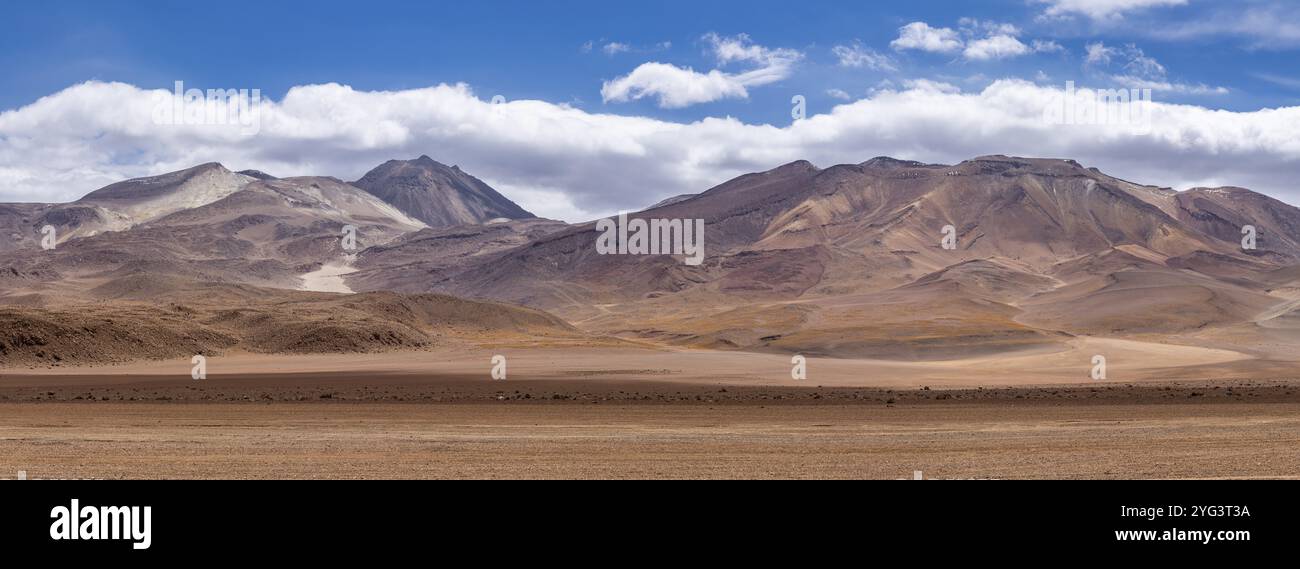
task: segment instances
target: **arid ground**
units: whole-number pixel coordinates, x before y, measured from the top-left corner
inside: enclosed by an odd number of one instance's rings
[[[190,380],[188,362],[154,362],[88,370],[31,370],[0,376],[0,478],[104,478],[913,478],[918,470],[926,479],[1111,478],[1300,478],[1300,383],[1285,379],[1113,379],[1105,381],[999,382],[989,375],[987,385],[921,385],[905,373],[853,375],[853,368],[873,369],[871,362],[809,360],[809,380],[792,382],[784,357],[752,354],[591,349],[512,351],[508,380],[492,381],[488,357],[438,352],[350,356],[235,356],[210,360],[208,379]]]

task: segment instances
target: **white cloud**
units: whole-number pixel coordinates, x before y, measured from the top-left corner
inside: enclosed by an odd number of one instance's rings
[[[843,67],[864,68],[880,71],[895,71],[896,67],[890,57],[865,47],[858,42],[855,42],[851,45],[837,45],[832,48],[832,52],[838,59],[839,65]]]
[[[968,44],[963,53],[964,57],[969,60],[982,61],[1015,57],[1031,53],[1031,48],[1013,36],[1007,35],[996,35],[987,38],[973,41]]]
[[[1125,13],[1157,7],[1186,5],[1189,0],[1036,0],[1040,3],[1047,4],[1045,16],[1052,17],[1065,17],[1073,15],[1082,15],[1095,20],[1111,20],[1123,17]]]
[[[914,22],[900,28],[900,37],[892,42],[890,46],[899,51],[911,49],[937,53],[947,53],[960,50],[967,61],[987,61],[1017,57],[1032,53],[1046,53],[1063,51],[1063,47],[1052,41],[1034,40],[1031,47],[1020,40],[1021,30],[1012,24],[963,17],[959,22],[959,31],[948,28],[935,28],[924,22]]]
[[[1221,86],[1210,86],[1203,84],[1189,84],[1174,82],[1168,79],[1168,72],[1165,66],[1132,43],[1122,47],[1110,47],[1101,42],[1086,45],[1085,66],[1091,69],[1102,69],[1109,68],[1113,62],[1122,61],[1121,72],[1102,74],[1110,81],[1122,87],[1134,89],[1150,89],[1156,91],[1189,95],[1226,95],[1231,91]]]
[[[604,102],[625,102],[650,97],[657,98],[661,108],[681,108],[728,98],[748,98],[745,81],[739,76],[713,70],[707,73],[699,73],[690,68],[681,68],[674,65],[657,62],[641,64],[629,74],[603,84],[601,91]]]
[[[755,44],[751,40],[746,33],[731,37],[724,37],[712,32],[703,37],[704,41],[709,44],[712,52],[721,66],[733,62],[747,62],[766,67],[781,66],[788,66],[802,58],[802,54],[796,50],[782,48],[774,49]]]
[[[1255,72],[1250,74],[1256,78],[1270,83],[1291,89],[1300,91],[1300,78],[1289,77],[1281,76],[1276,74],[1263,72]]]
[[[1085,63],[1088,65],[1108,65],[1120,52],[1115,48],[1109,47],[1101,42],[1087,44]]]
[[[914,91],[932,93],[956,94],[961,92],[960,88],[947,82],[930,80],[931,79],[909,79],[903,81],[903,86],[907,89]]]
[[[1109,78],[1122,87],[1133,89],[1152,89],[1153,91],[1192,95],[1226,95],[1231,92],[1228,88],[1220,86],[1211,86],[1203,84],[1195,84],[1173,83],[1166,80],[1153,79],[1130,75],[1113,75]]]
[[[515,101],[494,105],[460,84],[401,91],[365,92],[334,84],[297,87],[263,109],[260,135],[242,138],[234,128],[154,125],[152,92],[124,84],[92,82],[72,87],[25,107],[0,113],[0,201],[67,201],[114,181],[219,161],[235,169],[254,168],[282,176],[314,174],[353,180],[384,160],[428,154],[473,173],[537,212],[578,222],[622,209],[636,209],[668,196],[702,191],[734,176],[805,158],[821,166],[859,162],[878,155],[947,163],[991,153],[1070,158],[1133,181],[1179,187],[1231,184],[1249,187],[1300,203],[1294,181],[1300,174],[1300,107],[1240,112],[1154,102],[1149,135],[1140,135],[1127,128],[1045,124],[1044,109],[1060,100],[1062,90],[1017,80],[1000,80],[978,92],[959,92],[950,84],[916,81],[901,89],[877,89],[868,96],[786,126],[748,124],[733,118],[710,118],[688,123],[594,113],[541,101]]]
[[[883,79],[874,86],[867,90],[868,95],[873,97],[883,92],[895,90],[896,87],[895,82],[889,79]]]
[[[1066,48],[1054,41],[1046,40],[1033,40],[1032,45],[1033,51],[1037,53],[1057,53],[1064,52]]]
[[[959,26],[963,34],[970,36],[977,36],[982,35],[986,36],[1003,35],[1017,36],[1021,35],[1020,29],[1012,24],[988,20],[981,20],[967,17],[959,19]]]
[[[826,91],[827,95],[833,98],[847,101],[852,98],[850,94],[843,90],[834,88]]]
[[[747,63],[757,66],[754,70],[735,75],[746,85],[753,86],[769,84],[787,78],[791,74],[796,63],[803,59],[803,54],[797,50],[782,48],[774,49],[754,44],[745,33],[732,37],[724,37],[712,32],[704,36],[719,64],[724,66],[736,62]]]
[[[716,69],[703,74],[689,67],[681,67],[659,62],[651,62],[640,65],[629,74],[604,83],[601,91],[604,102],[625,102],[650,97],[656,98],[661,108],[678,108],[730,98],[748,98],[748,88],[770,84],[787,78],[804,54],[792,49],[773,49],[752,43],[748,36],[743,34],[733,37],[725,37],[710,33],[703,37],[720,66],[735,63],[747,63],[757,67],[741,73],[731,73]]]
[[[648,54],[662,52],[671,49],[672,45],[672,41],[664,41],[653,44],[639,46],[624,42],[616,41],[610,41],[604,43],[600,50],[609,56],[613,56],[624,53]],[[591,52],[593,48],[593,42],[589,41],[583,46],[582,50],[585,54]]]
[[[1300,45],[1300,3],[1288,1],[1256,1],[1244,5],[1237,3],[1224,7],[1220,7],[1205,15],[1192,20],[1162,22],[1157,26],[1136,30],[1160,39],[1173,40],[1185,40],[1219,36],[1244,38],[1249,40],[1249,47],[1256,49],[1276,50],[1289,49]]]
[[[901,28],[899,37],[891,42],[891,47],[897,51],[910,50],[917,50],[929,52],[944,53],[954,52],[962,48],[963,44],[957,32],[949,28],[934,28],[923,22],[912,22]]]
[[[1140,77],[1163,77],[1167,75],[1167,69],[1155,59],[1146,55],[1142,50],[1130,45],[1129,48],[1129,60],[1125,65],[1125,70],[1130,73]]]

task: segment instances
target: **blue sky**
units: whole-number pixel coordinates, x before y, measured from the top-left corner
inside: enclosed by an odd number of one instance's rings
[[[160,1],[50,1],[6,5],[7,16],[0,25],[0,107],[11,109],[85,80],[121,81],[146,88],[168,88],[178,76],[201,87],[254,86],[277,98],[294,85],[337,82],[365,90],[393,90],[464,81],[483,93],[570,103],[585,109],[687,120],[705,116],[732,115],[754,121],[783,122],[793,94],[803,94],[814,104],[831,105],[830,88],[860,96],[883,80],[904,77],[940,78],[972,89],[1004,76],[1035,77],[1040,70],[1053,79],[1089,81],[1082,62],[1087,44],[1099,41],[1119,46],[1134,42],[1181,83],[1229,88],[1228,95],[1196,96],[1170,92],[1163,98],[1241,110],[1300,103],[1300,44],[1261,49],[1258,37],[1206,34],[1184,39],[1161,38],[1151,31],[1168,22],[1190,23],[1213,17],[1227,2],[1194,2],[1181,6],[1155,7],[1128,15],[1122,25],[1101,25],[1086,18],[1058,21],[1042,21],[1043,4],[1021,0],[970,2],[911,0],[907,2],[789,1],[523,2],[344,2],[340,1],[191,4]],[[804,51],[804,61],[791,76],[770,88],[754,89],[748,100],[732,99],[675,110],[660,109],[651,99],[622,104],[601,102],[600,85],[649,60],[708,70],[715,64],[701,38],[710,32],[725,36],[747,34],[755,44]],[[901,52],[889,48],[902,26],[914,21],[956,30],[962,17],[1015,25],[1024,37],[1055,41],[1066,51],[974,63],[949,53]],[[856,42],[894,58],[898,72],[840,68],[832,48]],[[610,56],[602,48],[612,43],[626,44],[630,50]],[[1293,80],[1290,86],[1262,79],[1269,76]]]
[[[195,153],[171,154],[103,124],[42,143],[52,121],[60,132],[70,128],[75,106],[64,100],[63,114],[32,105],[43,97],[76,98],[65,90],[83,83],[127,85],[140,90],[169,89],[176,80],[198,88],[255,88],[278,103],[295,87],[336,83],[357,92],[403,92],[464,83],[476,99],[540,102],[608,122],[611,115],[653,121],[652,132],[729,116],[745,127],[790,128],[791,96],[806,96],[809,116],[832,115],[836,106],[860,103],[882,113],[881,93],[927,90],[972,97],[1007,79],[1057,89],[1069,81],[1099,87],[1155,87],[1153,98],[1161,103],[1235,112],[1261,121],[1260,109],[1300,107],[1300,10],[1295,2],[1268,0],[995,0],[979,2],[744,1],[552,2],[228,2],[203,4],[154,1],[52,1],[7,3],[0,33],[0,109],[10,111],[10,123],[0,122],[0,200],[67,199],[113,177],[150,173],[201,157]],[[702,190],[748,168],[772,167],[785,158],[855,159],[874,152],[928,160],[960,160],[963,154],[1012,151],[997,137],[958,146],[908,135],[891,144],[862,142],[852,153],[823,152],[805,136],[783,131],[769,141],[794,137],[757,156],[736,151],[704,165],[696,152],[673,168],[688,175],[649,174],[653,189],[601,192],[537,167],[546,152],[519,160],[517,166],[465,150],[453,140],[425,137],[409,126],[421,117],[388,119],[413,133],[394,144],[372,144],[375,132],[316,146],[335,153],[317,156],[276,143],[255,151],[204,142],[213,159],[297,174],[332,164],[329,174],[350,178],[379,155],[427,154],[465,167],[540,204],[564,197],[556,215],[575,219],[621,207],[667,193]],[[1218,134],[1202,134],[1192,152],[1167,140],[1152,154],[1169,159],[1159,170],[1139,170],[1119,152],[1113,162],[1093,144],[1056,147],[1123,175],[1166,175],[1151,182],[1164,184],[1250,183],[1288,197],[1298,158],[1290,154],[1261,158],[1276,171],[1267,178],[1221,179],[1210,168],[1195,174],[1171,172],[1178,154],[1223,156]],[[23,139],[30,145],[80,143],[91,164],[51,159],[39,172],[12,162]],[[764,131],[747,128],[727,144],[740,144]],[[632,145],[646,144],[640,134],[617,130]],[[58,195],[37,179],[59,177]],[[1229,128],[1211,125],[1204,118],[1194,129]],[[586,159],[610,159],[596,151]]]

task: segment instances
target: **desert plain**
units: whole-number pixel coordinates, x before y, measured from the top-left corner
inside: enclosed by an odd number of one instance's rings
[[[506,381],[490,377],[492,350],[363,355],[295,356],[235,355],[210,359],[208,378],[194,381],[189,361],[164,361],[107,368],[31,370],[0,375],[0,472],[2,477],[119,479],[190,478],[210,479],[639,478],[699,479],[724,478],[1020,479],[1025,478],[1295,478],[1300,471],[1300,389],[1291,379],[1253,379],[1283,372],[1284,362],[1261,363],[1188,352],[1205,374],[1195,379],[1163,380],[1157,370],[1118,365],[1104,383],[1087,379],[1088,362],[1071,375],[1064,354],[1027,355],[1021,364],[1035,375],[1010,374],[969,361],[969,375],[954,361],[918,369],[889,362],[810,359],[808,380],[792,381],[787,358],[775,355],[631,348],[496,349],[509,357]]]

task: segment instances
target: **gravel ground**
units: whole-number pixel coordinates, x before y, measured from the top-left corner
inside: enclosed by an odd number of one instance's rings
[[[6,386],[0,394],[0,479],[25,471],[28,478],[768,478],[912,478],[917,470],[927,479],[1104,478],[1300,478],[1300,399],[1289,384],[1164,386],[936,391],[779,389],[575,382],[535,382],[522,389],[449,381],[412,385],[410,378],[350,387],[324,380],[269,385],[230,378],[229,383],[144,392],[131,384],[48,388]]]

